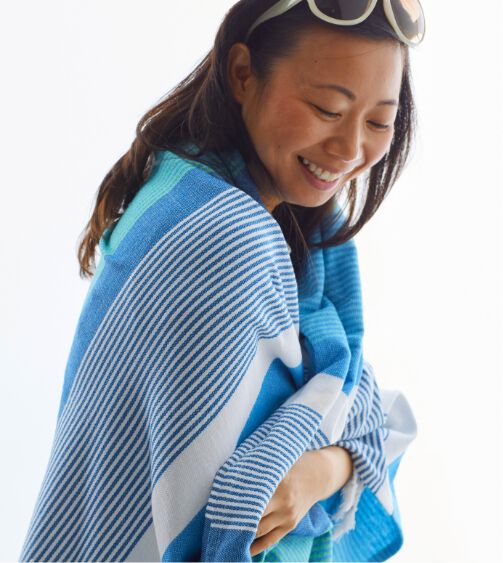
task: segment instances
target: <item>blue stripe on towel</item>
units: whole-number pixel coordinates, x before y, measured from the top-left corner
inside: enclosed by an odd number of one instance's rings
[[[347,531],[337,543],[333,556],[353,554],[390,553],[402,540],[393,488],[390,493],[383,444],[397,434],[386,431],[377,385],[364,370],[362,348],[363,326],[357,254],[354,242],[313,253],[304,277],[297,281],[282,230],[265,208],[240,154],[235,151],[214,155],[195,163],[167,151],[159,154],[152,173],[116,224],[107,229],[100,242],[101,259],[82,308],[67,363],[53,445],[20,560],[160,560],[167,561],[216,560],[252,561],[248,550],[262,512],[282,478],[304,451],[341,442],[352,454],[360,493],[355,529]],[[316,504],[287,538],[301,550],[300,538],[321,538],[348,523],[349,507],[341,520],[333,520],[344,499],[338,494]],[[367,530],[370,516],[379,520],[377,538]],[[317,539],[313,553],[326,558],[327,546]],[[325,225],[313,237],[326,237],[334,226]],[[235,176],[235,186],[221,176],[228,170]]]

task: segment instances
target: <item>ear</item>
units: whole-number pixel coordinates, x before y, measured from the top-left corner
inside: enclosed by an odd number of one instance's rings
[[[255,78],[251,68],[251,57],[249,49],[246,44],[239,42],[233,45],[229,51],[227,67],[227,72],[229,83],[233,97],[241,106],[245,100],[249,97],[255,84]]]

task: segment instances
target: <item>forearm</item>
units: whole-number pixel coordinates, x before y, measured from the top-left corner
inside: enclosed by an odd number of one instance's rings
[[[351,454],[345,449],[339,446],[331,445],[318,450],[320,467],[323,477],[321,480],[320,500],[324,500],[334,494],[339,490],[347,483],[351,476],[353,471],[353,462]]]

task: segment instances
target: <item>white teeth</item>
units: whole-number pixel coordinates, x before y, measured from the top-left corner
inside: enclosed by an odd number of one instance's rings
[[[320,168],[315,165],[309,161],[304,157],[302,157],[302,161],[311,172],[320,179],[324,181],[331,182],[335,181],[339,175],[331,173]]]

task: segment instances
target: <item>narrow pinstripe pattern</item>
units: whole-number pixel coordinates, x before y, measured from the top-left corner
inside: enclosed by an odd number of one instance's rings
[[[352,241],[330,252],[315,253],[302,285],[296,281],[287,245],[280,227],[264,208],[239,153],[212,154],[196,163],[167,151],[158,155],[154,171],[117,224],[107,229],[99,243],[102,256],[85,301],[69,356],[53,445],[20,558],[25,561],[125,561],[137,551],[150,560],[250,560],[249,547],[264,508],[282,479],[304,451],[330,445],[332,435],[352,454],[359,483],[378,498],[387,482],[384,418],[376,381],[364,370],[361,342],[363,331],[356,249]],[[340,499],[333,498],[325,506],[315,505],[297,531],[299,551],[302,536],[321,537],[339,526]],[[336,416],[340,404],[347,406],[347,421]],[[313,547],[312,556],[325,557],[326,547]],[[346,494],[344,512],[356,507]],[[232,173],[236,185],[230,184],[223,171]],[[301,349],[299,338],[301,331],[306,349]],[[309,366],[302,364],[308,354]],[[295,390],[301,394],[290,400]]]
[[[384,424],[386,419],[382,407],[382,403],[376,381],[371,371],[364,369],[358,388],[356,396],[341,437],[335,444],[343,447],[351,453],[353,461],[353,469],[366,487],[376,494],[386,479],[386,458],[383,454],[386,435]]]
[[[256,518],[261,516],[271,496],[291,466],[307,448],[311,441],[313,433],[320,421],[320,415],[301,405],[291,405],[278,409],[274,415],[264,423],[242,444],[216,474],[206,511],[206,518],[211,521],[210,527],[224,529],[242,529],[254,532],[256,528]],[[296,429],[301,439],[296,439],[296,434],[292,433],[292,428]]]
[[[150,509],[150,491],[159,477],[193,437],[206,428],[238,384],[253,353],[253,343],[260,338],[271,338],[291,323],[296,314],[295,301],[288,297],[288,285],[280,286],[278,279],[289,280],[282,263],[290,264],[288,259],[274,256],[272,249],[278,236],[256,217],[249,201],[244,205],[239,193],[225,194],[194,213],[157,242],[127,280],[111,306],[92,342],[76,376],[71,394],[60,419],[46,480],[36,508],[36,515],[28,534],[34,540],[27,545],[24,556],[33,559],[83,560],[88,559],[118,560],[125,557],[132,544],[143,532]],[[219,376],[203,382],[203,375],[213,372]],[[201,242],[188,251],[196,234]],[[276,275],[265,277],[268,263]],[[85,473],[87,466],[95,470],[90,474]],[[228,355],[230,341],[234,352]]]

